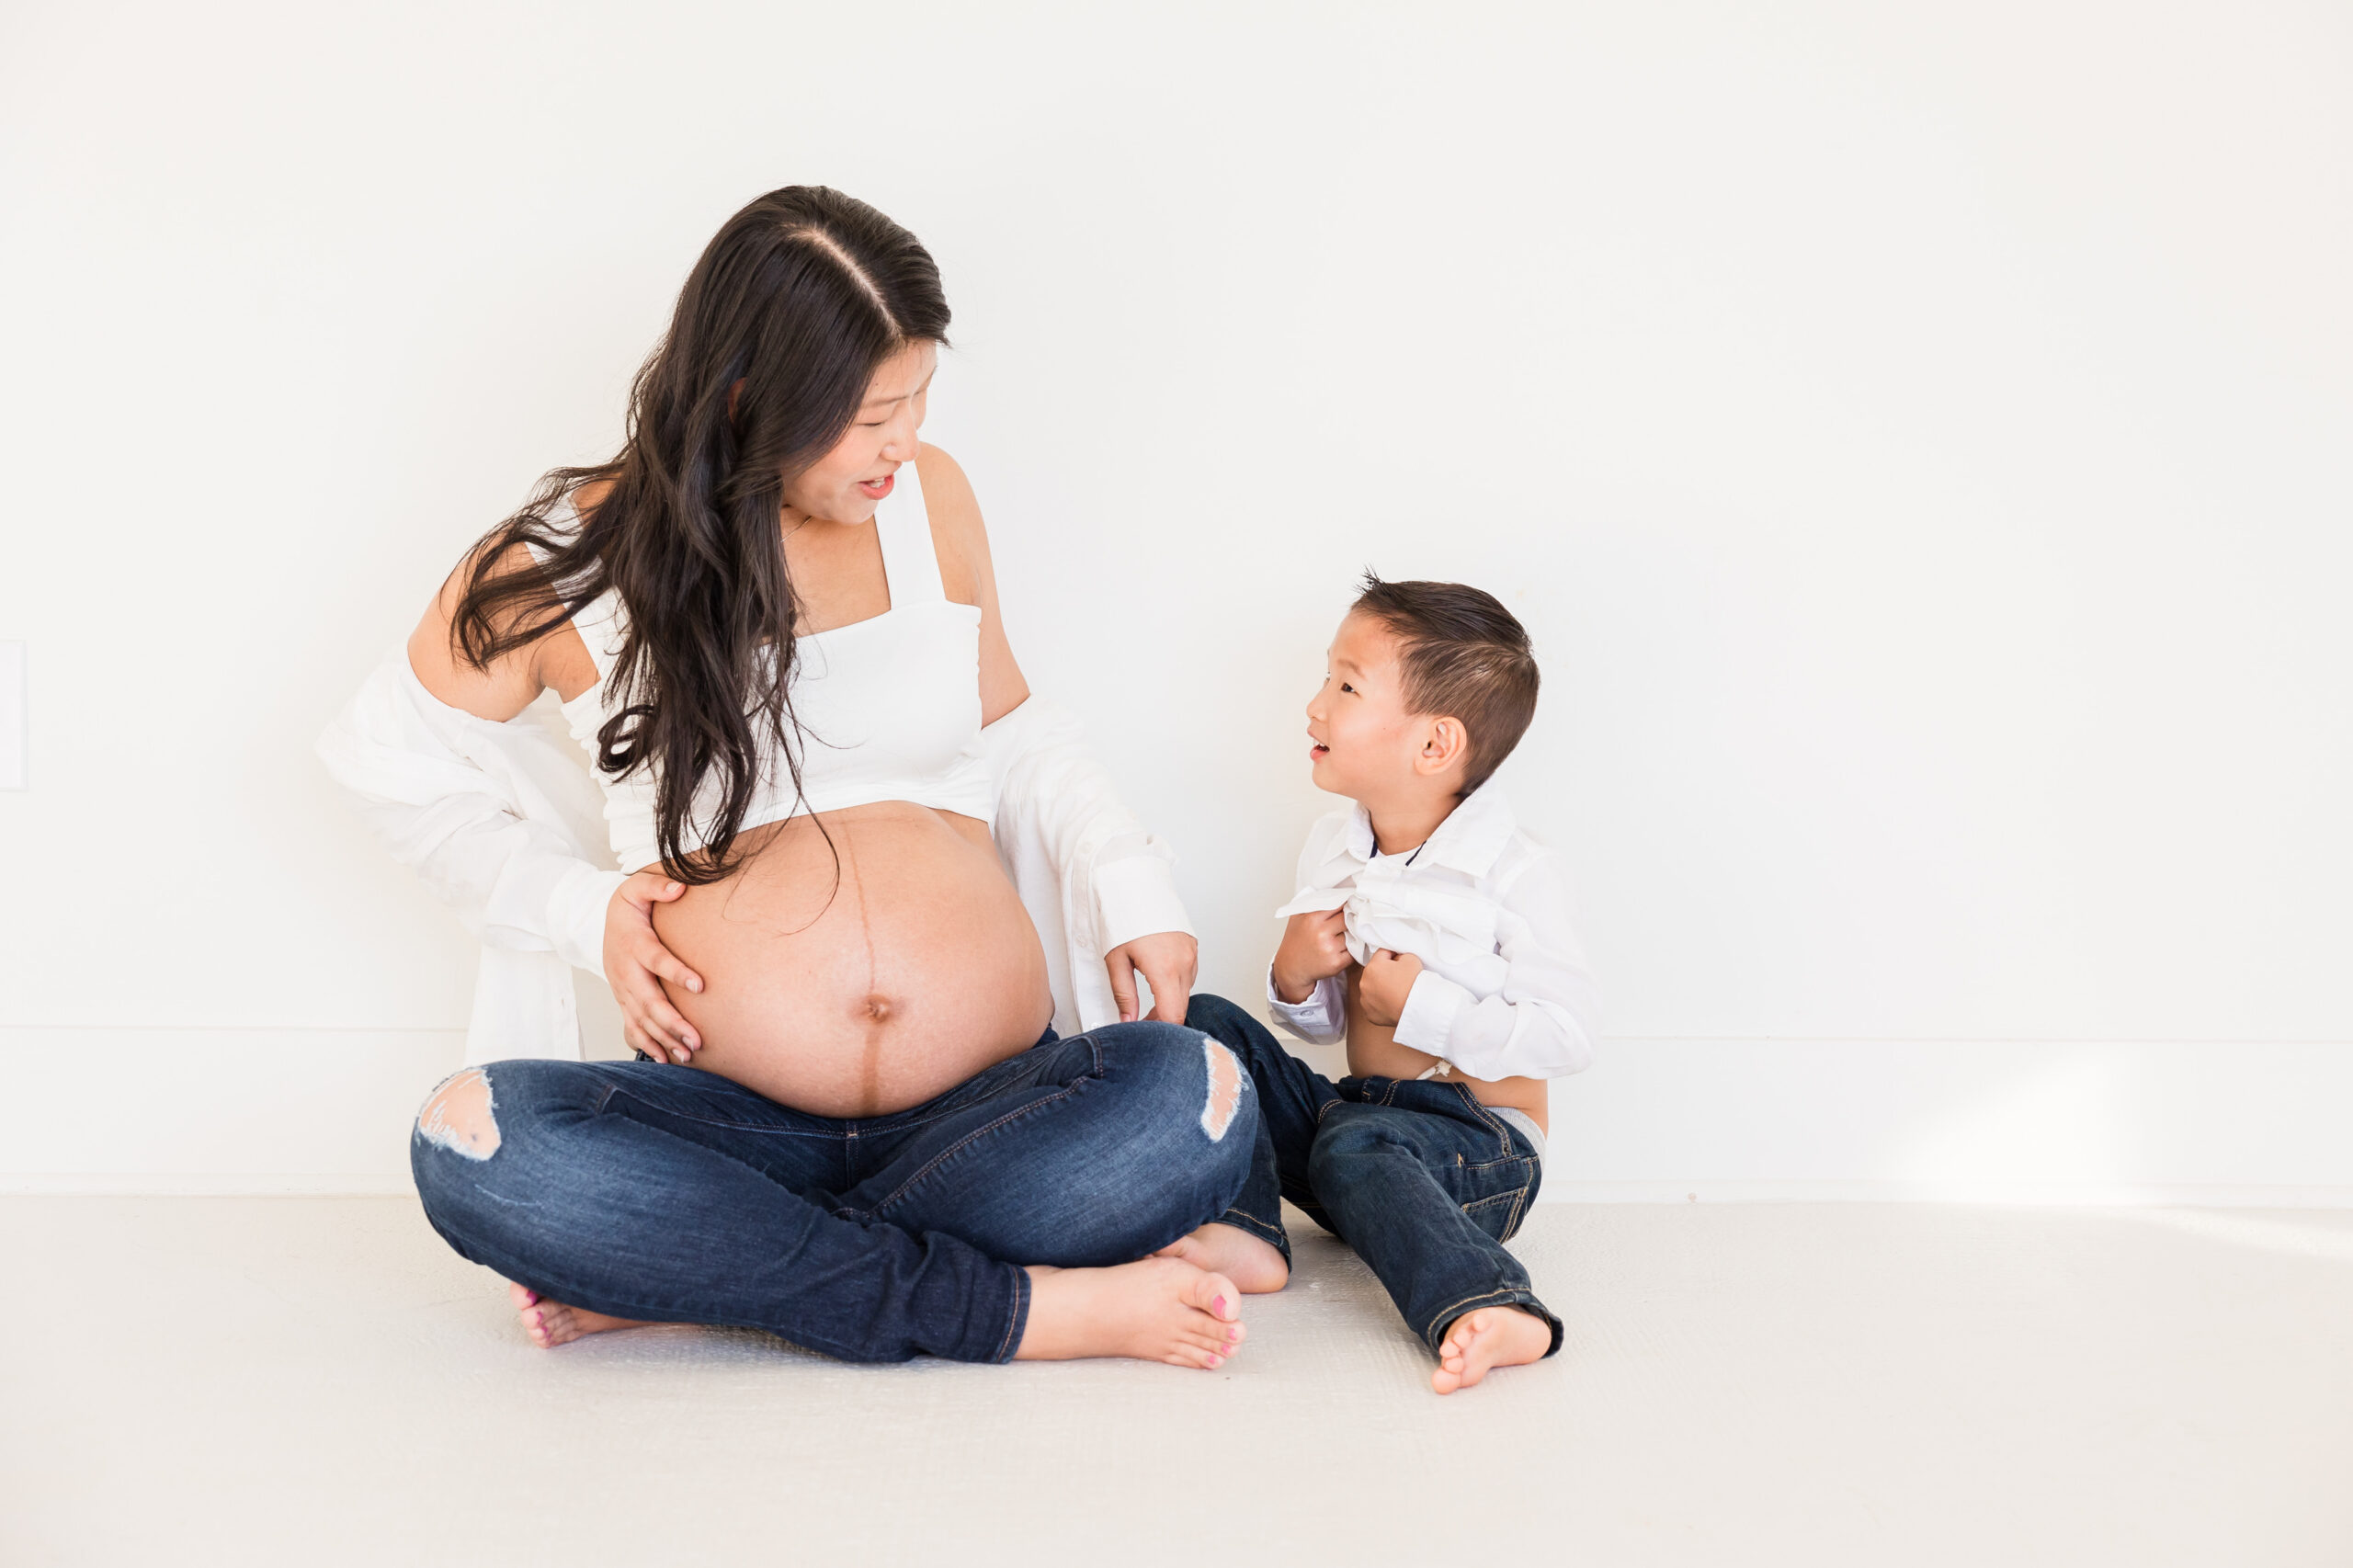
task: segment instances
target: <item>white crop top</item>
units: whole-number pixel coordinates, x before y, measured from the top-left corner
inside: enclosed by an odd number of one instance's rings
[[[788,770],[771,756],[742,824],[745,829],[793,816],[886,801],[903,801],[991,822],[995,807],[992,781],[980,744],[979,608],[947,598],[915,462],[907,462],[874,517],[891,601],[881,615],[796,639],[797,665],[790,693],[800,727],[802,797],[796,797]],[[620,868],[632,871],[658,862],[654,813],[655,778],[644,768],[620,778],[594,768],[598,731],[613,714],[607,686],[627,624],[618,594],[609,589],[572,618],[600,676],[597,685],[561,707],[574,735],[585,749],[605,798],[604,813]],[[698,828],[710,823],[716,791],[707,788],[693,818]],[[569,500],[555,526],[578,526]],[[690,833],[688,848],[699,847],[708,835]]]

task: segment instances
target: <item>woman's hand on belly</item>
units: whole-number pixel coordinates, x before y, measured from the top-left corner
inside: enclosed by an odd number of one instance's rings
[[[604,972],[623,1014],[625,1040],[634,1049],[674,1062],[687,1062],[701,1043],[699,1036],[673,1005],[662,983],[666,982],[690,993],[700,993],[703,982],[665,947],[653,927],[654,907],[678,900],[687,889],[658,868],[634,872],[617,890],[608,905],[602,951]]]
[[[1152,990],[1154,1005],[1149,1017],[1159,1021],[1182,1024],[1186,1017],[1190,990],[1198,972],[1198,939],[1185,933],[1170,931],[1139,937],[1106,953],[1106,966],[1121,1022],[1138,1020],[1139,996],[1136,977],[1140,972]]]

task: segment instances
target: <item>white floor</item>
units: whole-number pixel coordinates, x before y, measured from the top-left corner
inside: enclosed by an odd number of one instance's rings
[[[1427,1360],[1352,1256],[1301,1222],[1301,1272],[1284,1295],[1253,1299],[1249,1348],[1219,1374],[1133,1365],[843,1367],[754,1334],[662,1328],[538,1352],[513,1328],[498,1282],[448,1253],[404,1199],[0,1199],[0,1563],[1259,1563],[2347,1564],[2353,1545],[2353,1213],[2319,1211],[1975,1210],[1870,1205],[1540,1207],[1518,1246],[1570,1331],[1563,1356],[1446,1401],[1427,1392]]]

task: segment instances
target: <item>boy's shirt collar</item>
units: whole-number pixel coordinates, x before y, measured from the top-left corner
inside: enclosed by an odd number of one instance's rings
[[[1517,830],[1516,817],[1500,786],[1492,778],[1460,802],[1438,825],[1415,857],[1415,865],[1444,865],[1477,880],[1487,876]],[[1368,809],[1356,802],[1343,841],[1348,852],[1359,863],[1370,863],[1379,853]]]

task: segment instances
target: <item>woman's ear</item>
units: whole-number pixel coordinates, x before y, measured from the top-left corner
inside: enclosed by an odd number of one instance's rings
[[[1415,759],[1415,773],[1425,777],[1437,777],[1468,761],[1468,733],[1460,720],[1450,717],[1439,717],[1428,722],[1424,744]]]

